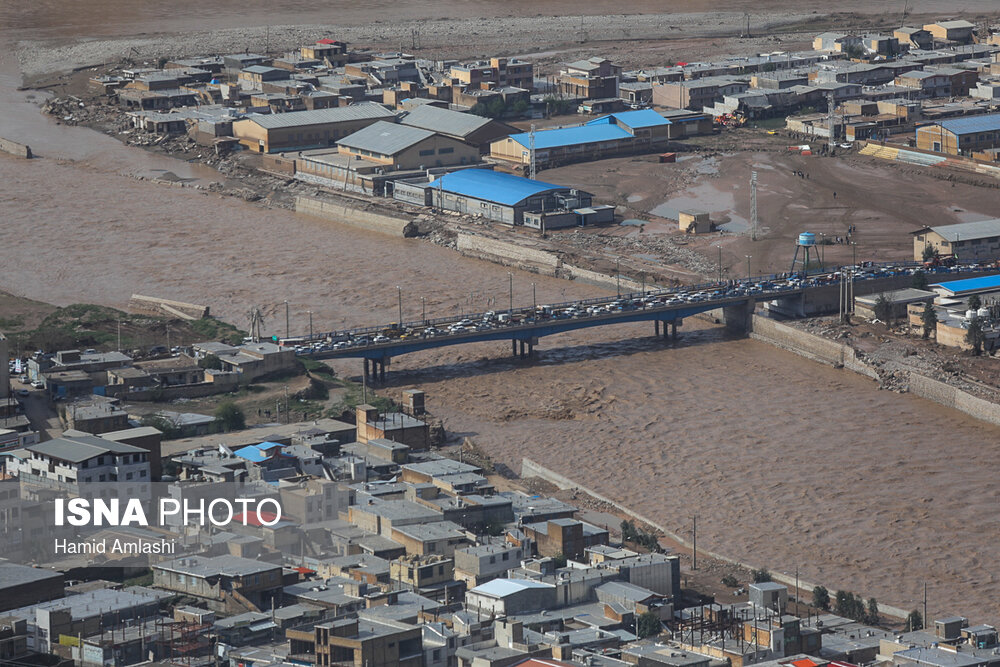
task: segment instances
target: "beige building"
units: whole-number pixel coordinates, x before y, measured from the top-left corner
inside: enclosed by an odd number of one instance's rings
[[[233,123],[233,134],[240,143],[252,151],[263,153],[321,148],[334,145],[337,141],[379,120],[391,119],[395,114],[379,104],[364,102],[344,107],[254,116]]]
[[[690,234],[709,233],[712,229],[712,224],[710,220],[709,213],[698,209],[681,210],[678,215],[680,231]]]
[[[452,66],[449,72],[449,76],[464,86],[478,87],[484,83],[491,84],[495,87],[511,86],[532,91],[534,74],[532,63],[522,61],[516,58],[506,58],[494,57],[487,61]]]
[[[912,233],[914,240],[914,260],[921,261],[926,247],[930,247],[942,256],[954,255],[958,260],[965,262],[991,261],[1000,259],[1000,218],[988,220],[931,227],[925,227]]]
[[[378,121],[338,141],[338,149],[341,154],[354,158],[360,158],[382,165],[393,171],[472,164],[479,161],[479,151],[474,147],[452,138],[424,129],[382,121]]]
[[[972,42],[975,24],[965,20],[952,20],[948,21],[941,21],[934,23],[924,25],[923,29],[929,32],[935,40],[950,41],[966,44]]]

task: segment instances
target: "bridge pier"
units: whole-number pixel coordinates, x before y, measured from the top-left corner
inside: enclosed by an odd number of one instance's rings
[[[655,336],[658,338],[660,335],[660,320],[654,320],[654,326]]]
[[[724,306],[722,310],[723,315],[722,319],[725,326],[730,331],[746,335],[752,331],[752,318],[757,305],[753,298],[728,306]]]
[[[678,337],[678,325],[676,320],[671,322],[671,338],[676,341]]]

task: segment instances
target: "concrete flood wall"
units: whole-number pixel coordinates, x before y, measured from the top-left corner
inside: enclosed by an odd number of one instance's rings
[[[957,410],[982,421],[996,425],[1000,425],[1000,405],[996,404],[968,393],[962,390],[920,374],[911,373],[908,384],[911,393],[940,404]]]
[[[750,337],[782,348],[818,362],[838,367],[843,367],[875,380],[879,379],[876,372],[856,357],[855,350],[849,346],[825,339],[765,317],[754,315],[752,319],[752,330]]]
[[[593,490],[526,457],[522,459],[521,478],[537,477],[547,481],[562,489],[577,489],[615,508],[620,512],[652,527],[688,549],[692,548],[691,541],[669,530],[662,525]],[[747,569],[755,569],[764,565],[753,565],[708,549],[699,548],[697,553],[725,562],[734,564]],[[772,579],[788,586],[790,590],[790,597],[794,597],[795,577],[771,570]],[[882,613],[900,618],[906,618],[908,611],[879,602],[879,609]],[[800,579],[798,584],[801,597],[806,600],[810,599],[812,590],[817,585]],[[836,589],[830,588],[831,596],[835,595]]]
[[[844,368],[878,381],[879,377],[875,370],[858,358],[853,348],[800,330],[761,316],[754,316],[752,338],[780,347],[815,361]],[[959,411],[976,419],[995,425],[1000,425],[1000,405],[981,398],[955,387],[910,370],[908,381],[909,392],[915,395]]]
[[[411,218],[360,209],[341,204],[298,195],[295,208],[296,212],[335,222],[390,235],[404,237],[411,237],[416,235],[416,226]]]
[[[456,241],[456,249],[464,255],[480,258],[507,266],[513,266],[547,275],[554,276],[563,265],[558,255],[538,249],[524,247],[518,244],[465,233],[458,233]]]
[[[33,156],[32,152],[29,146],[0,137],[0,150],[11,155],[27,159],[31,159]]]

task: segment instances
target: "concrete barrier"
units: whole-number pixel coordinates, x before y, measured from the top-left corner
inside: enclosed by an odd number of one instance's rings
[[[31,159],[33,156],[32,152],[29,146],[0,137],[0,151],[2,151],[15,156],[27,159]]]
[[[378,213],[341,204],[298,195],[296,199],[296,212],[368,230],[395,236],[410,237],[415,236],[417,231],[416,226],[411,218],[382,213]]]
[[[546,275],[555,275],[562,266],[560,258],[555,254],[541,250],[525,247],[516,243],[503,241],[467,233],[458,233],[456,240],[456,248],[461,254],[483,259],[508,266],[512,266]]]
[[[689,540],[667,529],[658,523],[589,488],[530,459],[522,457],[521,478],[537,477],[547,481],[562,489],[577,489],[590,496],[615,508],[622,513],[658,530],[674,541],[690,549],[694,547]],[[733,564],[746,569],[757,569],[763,566],[756,566],[704,548],[699,548],[698,553],[717,560]],[[879,611],[887,615],[904,618],[908,615],[908,611],[879,602]],[[772,579],[788,586],[794,590],[796,582],[795,577],[778,572],[771,572]],[[799,591],[806,591],[808,595],[818,585],[799,579],[798,583]],[[835,596],[837,590],[829,589],[831,598]],[[808,601],[807,596],[802,597]]]
[[[617,290],[619,283],[618,279],[614,276],[608,275],[566,264],[562,265],[563,275],[573,280],[606,288],[613,290]],[[623,277],[619,280],[622,293],[639,292],[642,290],[642,283]],[[647,289],[653,289],[655,286],[651,284],[646,284]]]

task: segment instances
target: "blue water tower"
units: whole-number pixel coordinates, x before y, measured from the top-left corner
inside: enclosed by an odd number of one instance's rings
[[[822,259],[816,244],[816,235],[811,232],[803,232],[798,235],[790,273],[796,273],[796,265],[799,264],[801,273],[805,276],[810,271],[823,271],[823,266]]]

